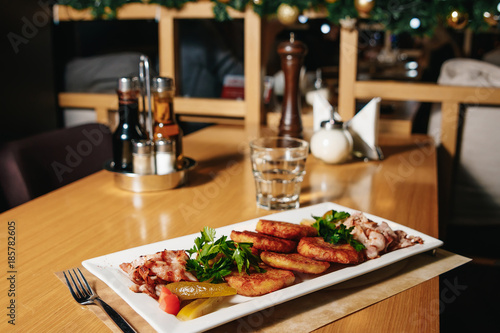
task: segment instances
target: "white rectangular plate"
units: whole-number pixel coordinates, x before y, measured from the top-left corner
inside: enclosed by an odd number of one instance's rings
[[[344,281],[378,269],[417,254],[439,247],[444,243],[439,240],[399,224],[368,214],[364,215],[378,223],[386,221],[393,230],[404,230],[408,235],[419,236],[424,240],[424,244],[418,244],[414,246],[385,254],[378,258],[353,266],[349,266],[319,275],[311,275],[301,274],[301,281],[289,287],[258,297],[232,296],[223,308],[194,320],[183,322],[159,309],[158,302],[145,294],[135,293],[128,289],[133,284],[119,267],[121,263],[130,262],[141,255],[150,254],[166,249],[170,250],[189,249],[193,247],[195,238],[199,237],[199,233],[146,245],[87,260],[82,263],[85,268],[104,282],[121,297],[158,332],[181,333],[204,331],[244,316]],[[357,211],[329,202],[273,214],[263,217],[267,219],[298,223],[304,219],[309,219],[313,216],[321,216],[328,210],[346,211],[352,213]],[[227,226],[216,229],[216,239],[224,235],[229,236],[232,230],[254,230],[259,219],[254,219],[247,221]]]

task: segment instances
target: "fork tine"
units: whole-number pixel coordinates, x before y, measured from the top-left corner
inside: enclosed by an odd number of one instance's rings
[[[64,277],[72,295],[79,304],[84,305],[94,304],[100,306],[118,326],[123,332],[132,333],[137,333],[124,318],[94,293],[87,280],[79,268],[72,269],[73,273],[72,275],[71,270],[63,271]],[[70,283],[70,278],[73,283]]]
[[[78,284],[77,286],[75,282],[75,285],[80,293],[81,296],[87,298],[90,296],[87,292],[87,291],[83,285],[75,270],[73,268],[73,273],[75,277],[78,282]],[[80,286],[78,289],[78,285]]]
[[[78,297],[83,298],[87,297],[86,296],[86,295],[78,286],[78,285],[75,280],[73,276],[73,275],[74,274],[78,281],[79,283],[78,276],[76,276],[76,274],[74,270],[72,275],[71,273],[72,272],[68,270],[68,273],[73,283],[73,285],[75,289],[75,293],[76,293]],[[81,286],[81,283],[80,284]]]
[[[73,286],[75,294],[77,294],[78,297],[83,297],[83,296],[74,279],[73,275],[69,269],[68,272],[70,278],[73,283]]]
[[[93,290],[87,281],[85,277],[82,273],[78,267],[77,269],[78,271],[87,288],[86,289],[86,290],[89,295],[90,296],[94,295],[94,291]],[[82,287],[83,289],[83,286]]]
[[[75,291],[74,291],[72,286],[71,285],[65,272],[63,272],[64,278],[65,276],[66,283],[70,291],[70,292],[75,299],[79,298],[79,296],[75,294]],[[68,273],[72,279],[72,277],[71,274],[68,270]]]

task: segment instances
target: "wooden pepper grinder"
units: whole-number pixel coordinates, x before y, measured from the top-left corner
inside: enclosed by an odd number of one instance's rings
[[[295,40],[294,33],[290,33],[290,40],[279,44],[277,50],[281,60],[281,66],[284,73],[285,85],[282,108],[282,113],[279,128],[279,136],[285,136],[298,138],[302,138],[303,126],[302,128],[301,110],[299,82],[300,72],[304,58],[308,50],[306,45],[299,41]]]

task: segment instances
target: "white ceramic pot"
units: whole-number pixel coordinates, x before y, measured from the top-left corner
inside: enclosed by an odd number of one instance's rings
[[[326,163],[333,164],[339,164],[345,162],[351,158],[352,148],[352,138],[348,131],[343,128],[341,123],[335,123],[332,121],[322,123],[322,128],[313,134],[310,144],[311,152],[316,158],[320,159]]]

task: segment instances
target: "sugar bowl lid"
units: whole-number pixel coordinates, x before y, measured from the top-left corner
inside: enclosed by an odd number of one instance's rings
[[[333,119],[323,121],[320,123],[320,127],[326,129],[326,130],[337,129],[342,129],[344,123],[340,121],[337,121],[332,118]]]

